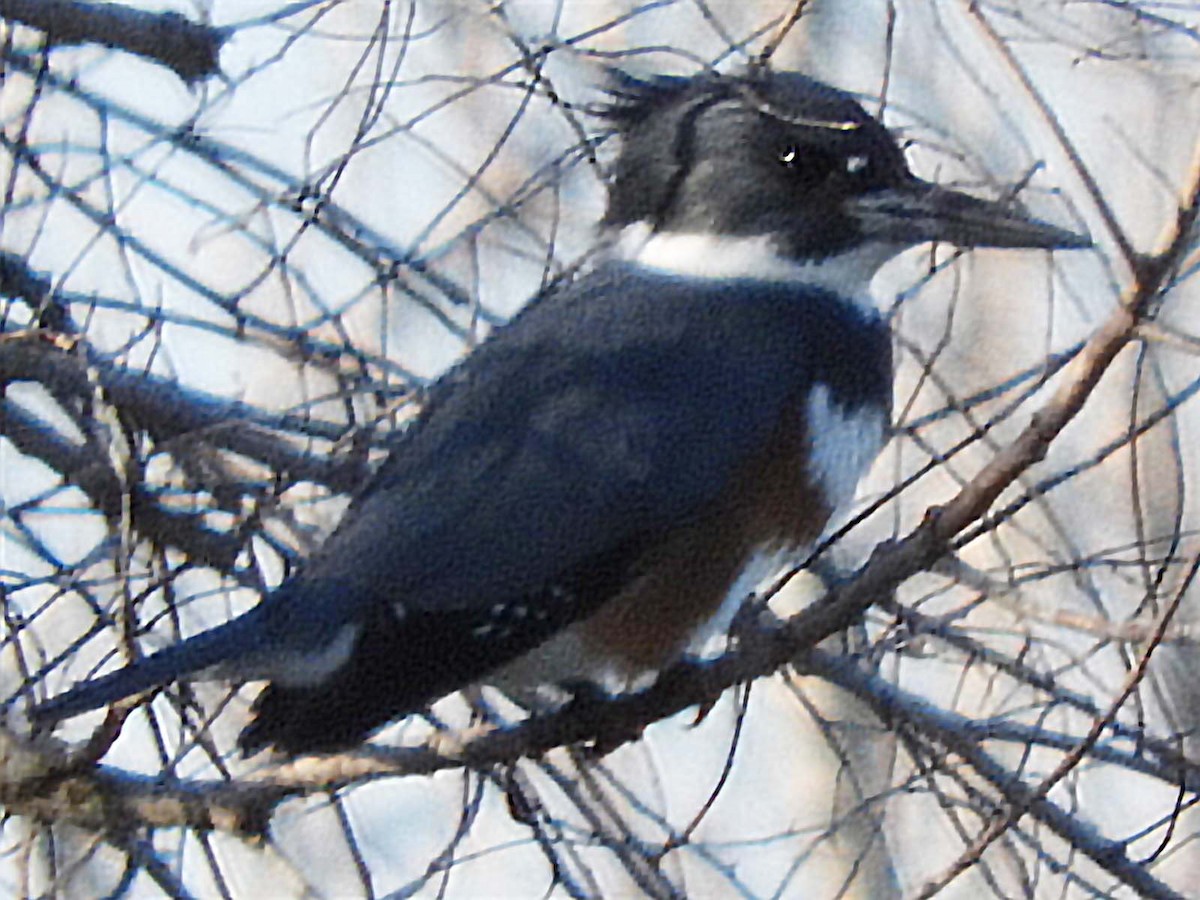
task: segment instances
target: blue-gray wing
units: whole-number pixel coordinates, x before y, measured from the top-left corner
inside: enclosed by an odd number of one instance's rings
[[[890,381],[875,355],[853,359],[864,322],[826,295],[767,282],[689,281],[611,265],[536,303],[436,385],[426,416],[404,437],[323,550],[304,567],[300,582],[331,581],[341,587],[338,618],[358,603],[399,602],[413,612],[470,609],[537,592],[566,572],[618,547],[641,543],[687,522],[715,499],[738,468],[768,437],[789,405],[802,401],[815,373],[840,368],[842,400],[852,404],[857,394],[874,403]],[[883,343],[886,366],[886,330],[874,319],[866,323]]]

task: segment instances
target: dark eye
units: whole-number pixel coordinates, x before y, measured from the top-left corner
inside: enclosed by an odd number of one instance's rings
[[[814,180],[840,174],[855,176],[867,171],[870,166],[870,158],[864,154],[853,154],[845,156],[818,151],[811,148],[804,149],[797,145],[788,145],[778,152],[777,159],[785,168],[792,170],[802,170],[804,175]]]

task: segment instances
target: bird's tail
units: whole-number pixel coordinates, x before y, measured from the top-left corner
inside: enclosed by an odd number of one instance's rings
[[[114,672],[77,684],[67,691],[42,703],[34,705],[29,711],[30,718],[36,725],[47,725],[117,701],[229,661],[247,650],[242,637],[253,632],[255,609],[246,614],[165,649]]]

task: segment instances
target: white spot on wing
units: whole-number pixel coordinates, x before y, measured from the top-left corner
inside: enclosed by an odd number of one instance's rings
[[[869,404],[850,411],[835,402],[827,385],[818,384],[810,394],[807,411],[807,423],[811,446],[808,467],[808,475],[822,490],[831,509],[836,510],[852,500],[858,483],[882,448],[884,442],[885,418],[883,411]]]
[[[361,631],[361,624],[349,624],[342,627],[330,641],[314,651],[288,654],[272,661],[269,671],[260,676],[275,681],[287,688],[301,688],[319,685],[349,660]]]

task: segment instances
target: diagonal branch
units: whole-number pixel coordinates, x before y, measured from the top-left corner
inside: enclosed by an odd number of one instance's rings
[[[1135,268],[1137,279],[1130,296],[1113,314],[1089,344],[1102,340],[1098,347],[1098,358],[1110,360],[1135,334],[1142,317],[1154,304],[1169,284],[1170,279],[1193,244],[1197,219],[1200,215],[1200,148],[1198,144],[1189,176],[1188,201],[1180,207],[1175,222],[1162,241],[1162,248],[1152,254],[1138,257]],[[921,896],[932,896],[962,873],[998,838],[1036,803],[1044,799],[1055,785],[1081,762],[1107,726],[1145,677],[1150,657],[1161,642],[1197,570],[1195,565],[1160,615],[1151,638],[1128,673],[1122,687],[1104,715],[1097,717],[1088,733],[1054,771],[985,829],[955,863],[924,889]],[[1102,368],[1093,375],[1089,368],[1086,378],[1079,378],[1077,391],[1084,391],[1083,400],[1102,373]]]

